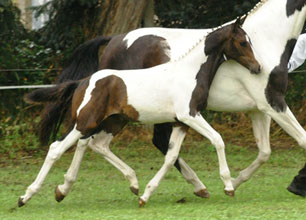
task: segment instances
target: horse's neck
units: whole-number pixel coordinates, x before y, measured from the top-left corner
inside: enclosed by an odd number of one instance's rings
[[[197,42],[197,44],[191,48],[190,49],[188,52],[180,56],[178,59],[171,61],[171,65],[175,65],[180,67],[181,68],[185,68],[185,67],[189,69],[189,74],[191,77],[195,77],[197,72],[200,68],[202,64],[206,62],[207,58],[204,53],[204,45],[205,39],[204,37],[201,41]]]
[[[288,6],[290,0],[269,0],[262,5],[259,9],[252,13],[248,16],[243,27],[251,38],[255,49],[256,53],[260,55],[259,59],[272,69],[274,65],[278,65],[280,61],[280,57],[284,51],[285,48],[288,41],[292,39],[296,39],[302,30],[306,15],[306,9],[305,4],[301,10],[294,10],[294,13],[288,14]]]

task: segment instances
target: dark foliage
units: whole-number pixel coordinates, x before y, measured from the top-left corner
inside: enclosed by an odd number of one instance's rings
[[[234,19],[239,16],[244,14],[254,7],[254,5],[260,0],[238,0],[234,1],[224,0],[220,0],[216,1],[212,0],[191,0],[193,1],[185,0],[164,0],[160,1],[156,1],[156,12],[160,20],[160,25],[165,27],[188,28],[206,28],[215,27]]]

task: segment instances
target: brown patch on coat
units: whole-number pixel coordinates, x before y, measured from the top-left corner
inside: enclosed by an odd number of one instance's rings
[[[128,49],[125,41],[123,40],[126,35],[118,35],[112,38],[112,39],[105,49],[100,61],[99,69],[115,69],[119,70],[136,69],[140,69],[152,67],[170,61],[170,57],[166,53],[171,49],[164,38],[152,35],[147,35],[140,37],[136,40],[133,43]]]
[[[76,121],[77,125],[77,129],[85,136],[89,136],[101,130],[102,129],[104,120],[113,115],[120,115],[124,118],[125,117],[131,120],[138,120],[139,115],[137,111],[131,106],[127,104],[127,93],[126,86],[121,78],[112,75],[101,79],[97,81],[95,87],[91,93],[91,97],[89,101],[80,111],[77,117]]]
[[[90,79],[89,77],[85,79],[80,81],[80,83],[78,87],[75,91],[73,96],[71,108],[71,119],[74,123],[76,120],[77,114],[76,116],[77,110],[81,104],[84,98],[85,93],[87,88],[89,84],[89,79]]]

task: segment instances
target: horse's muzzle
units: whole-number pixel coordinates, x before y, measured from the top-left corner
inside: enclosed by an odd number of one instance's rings
[[[258,65],[252,65],[250,66],[250,70],[252,74],[259,74],[261,71],[261,67],[258,63]]]

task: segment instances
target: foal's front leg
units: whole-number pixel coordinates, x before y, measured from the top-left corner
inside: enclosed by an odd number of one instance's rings
[[[178,157],[181,145],[185,137],[187,128],[183,126],[177,126],[179,127],[174,127],[170,138],[169,147],[168,151],[165,157],[165,161],[162,167],[161,168],[151,180],[147,185],[145,189],[144,194],[140,197],[139,202],[140,207],[144,206],[149,199],[149,198],[158,186],[160,182],[167,172],[174,164]]]
[[[227,163],[225,153],[225,146],[223,141],[219,133],[214,130],[204,119],[201,115],[202,114],[198,113],[194,117],[189,115],[184,114],[180,115],[177,115],[178,120],[192,128],[207,138],[211,141],[212,145],[214,145],[216,149],[218,157],[220,172],[220,176],[223,182],[225,187],[224,190],[227,195],[234,196],[234,189],[231,180],[230,172]]]

